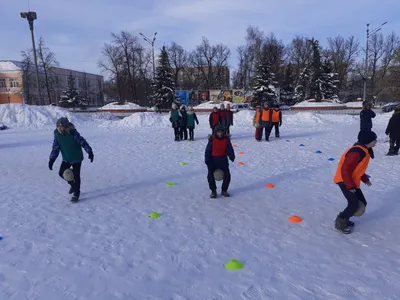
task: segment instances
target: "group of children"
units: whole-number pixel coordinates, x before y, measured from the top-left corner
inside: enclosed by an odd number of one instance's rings
[[[195,124],[199,124],[197,116],[192,106],[188,106],[188,110],[186,112],[186,106],[182,104],[179,110],[178,107],[174,102],[172,105],[172,109],[170,112],[169,119],[171,123],[174,130],[175,141],[188,140],[188,130],[189,132],[189,141],[194,141],[194,134]]]
[[[264,128],[265,130],[265,140],[268,141],[271,133],[272,129],[275,128],[275,137],[278,138],[280,137],[280,132],[279,128],[282,124],[282,113],[278,107],[271,109],[267,103],[264,103],[263,107],[259,106],[259,104],[256,108],[256,112],[253,121],[253,126],[256,128],[255,133],[255,139],[259,142],[261,142]]]
[[[230,104],[227,104],[226,109],[224,104],[221,104],[219,109],[215,106],[210,114],[209,119],[209,124],[213,135],[217,126],[221,126],[224,127],[224,133],[229,136],[230,136],[230,126],[233,126],[233,111],[231,111]]]

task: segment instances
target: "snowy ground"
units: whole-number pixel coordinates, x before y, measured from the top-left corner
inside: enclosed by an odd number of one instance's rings
[[[367,213],[356,220],[355,232],[347,237],[333,230],[333,221],[338,211],[344,208],[345,200],[332,180],[340,155],[356,140],[358,117],[303,113],[287,116],[282,127],[281,139],[260,143],[255,142],[248,112],[242,112],[232,131],[237,157],[232,167],[231,199],[210,200],[203,160],[208,131],[207,116],[201,116],[195,142],[173,142],[172,130],[167,123],[151,122],[149,115],[107,123],[101,126],[96,123],[83,123],[78,128],[94,149],[95,157],[93,165],[85,159],[82,172],[82,202],[70,204],[67,185],[57,176],[58,160],[52,172],[47,167],[52,140],[52,129],[10,129],[0,133],[1,177],[0,196],[0,299],[38,299],[43,300],[66,299],[130,299],[144,300],[267,299],[289,300],[296,299],[398,299],[400,292],[399,172],[399,157],[386,157],[388,145],[383,134],[389,115],[379,116],[374,121],[380,142],[375,149],[376,155],[368,171],[374,186],[363,188],[368,202]],[[244,263],[244,269],[229,272],[223,265],[231,259],[237,259]],[[290,215],[299,215],[304,222],[295,224],[287,222]],[[147,218],[153,210],[162,214],[158,220]],[[166,187],[167,180],[176,182],[176,187]],[[276,184],[274,189],[263,188],[268,183]]]

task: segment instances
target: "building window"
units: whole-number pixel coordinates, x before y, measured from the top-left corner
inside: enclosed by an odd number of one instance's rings
[[[0,79],[0,88],[6,88],[6,80],[4,79]]]
[[[10,80],[9,78],[10,87],[13,88],[17,88],[19,87],[19,83],[17,79],[15,79],[11,78]]]

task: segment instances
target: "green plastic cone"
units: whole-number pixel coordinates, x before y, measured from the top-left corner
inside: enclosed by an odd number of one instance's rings
[[[186,153],[191,154],[193,153],[190,151]]]
[[[187,165],[187,162],[181,162],[181,164],[179,165],[183,166]]]
[[[171,187],[174,186],[175,186],[175,182],[167,182],[167,184],[166,182],[167,186]]]
[[[239,261],[235,259],[230,261],[225,264],[225,268],[229,270],[238,270],[243,268],[244,266],[244,264]]]
[[[161,217],[160,216],[160,214],[156,212],[152,212],[149,216],[149,218],[154,219]]]

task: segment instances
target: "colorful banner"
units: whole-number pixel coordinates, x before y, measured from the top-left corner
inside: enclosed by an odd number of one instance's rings
[[[251,102],[253,98],[253,91],[245,91],[244,95],[245,99],[245,103]]]
[[[175,90],[175,94],[176,100],[180,102],[182,104],[187,105],[188,103],[188,95],[186,90]]]
[[[232,102],[235,103],[243,103],[245,102],[245,98],[244,91],[243,89],[234,89],[236,90],[232,90]]]
[[[210,92],[208,91],[200,91],[199,94],[199,100],[201,103],[210,101]]]
[[[221,100],[226,101],[232,102],[232,90],[223,90],[222,92],[221,90],[223,97],[223,99]]]
[[[199,98],[198,91],[196,90],[189,90],[187,91],[188,97],[188,105],[194,106],[199,104]]]
[[[211,90],[209,91],[210,95],[210,101],[215,102],[222,101],[222,97],[221,90]]]

